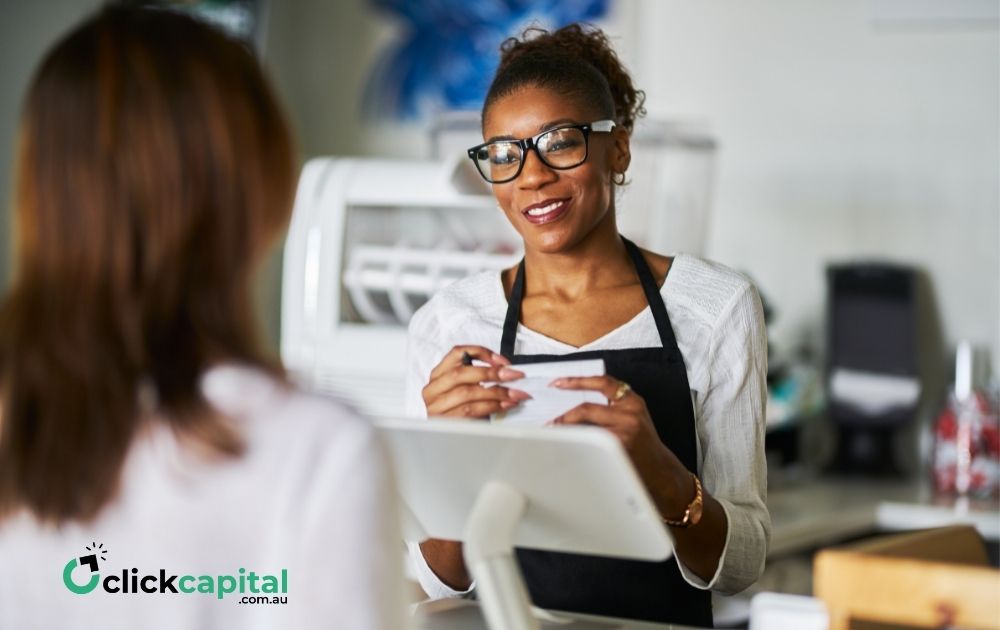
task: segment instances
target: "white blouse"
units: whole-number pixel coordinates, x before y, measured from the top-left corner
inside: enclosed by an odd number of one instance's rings
[[[387,457],[370,423],[334,400],[297,391],[251,368],[228,366],[211,369],[201,381],[206,400],[233,421],[247,448],[241,457],[208,459],[185,447],[164,423],[155,424],[134,439],[122,472],[120,491],[93,522],[44,527],[25,512],[0,522],[0,628],[130,629],[217,628],[353,628],[369,630],[396,630],[406,625],[396,503]],[[63,570],[69,560],[86,555],[95,543],[103,546],[107,559],[98,562],[101,581],[138,568],[137,576],[178,575],[172,586],[180,591],[184,575],[239,578],[242,572],[278,576],[287,568],[287,593],[275,593],[288,603],[261,602],[249,582],[232,594],[167,592],[141,593],[107,592],[100,583],[90,594],[75,594],[63,585]],[[83,586],[91,575],[89,567],[77,566],[73,580]],[[120,592],[120,579],[111,585]]]
[[[698,472],[704,486],[722,505],[728,521],[727,536],[716,574],[706,583],[677,560],[683,576],[690,585],[727,594],[739,592],[755,582],[762,572],[770,536],[770,517],[766,507],[766,468],[764,456],[767,349],[763,312],[757,290],[744,276],[719,264],[683,254],[676,256],[660,291],[687,369],[697,426]],[[410,322],[406,396],[407,413],[414,416],[427,416],[420,390],[428,383],[430,371],[454,345],[465,344],[483,345],[498,352],[507,306],[500,276],[495,270],[468,277],[441,290],[416,313]],[[582,351],[661,346],[660,338],[649,306],[633,319],[579,349],[518,325],[514,354],[563,354]],[[415,543],[410,543],[410,553],[421,585],[430,597],[462,596],[470,593],[452,590],[431,571]]]

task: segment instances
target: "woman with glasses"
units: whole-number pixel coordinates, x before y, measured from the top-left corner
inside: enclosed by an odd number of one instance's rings
[[[583,404],[551,422],[556,425],[590,424],[607,428],[620,438],[675,541],[675,557],[661,563],[522,550],[517,555],[534,604],[546,608],[711,627],[711,590],[733,593],[755,582],[763,567],[771,523],[765,505],[765,469],[763,455],[766,346],[761,304],[753,286],[742,276],[722,266],[684,254],[668,257],[640,249],[617,232],[615,198],[630,163],[629,138],[644,101],[602,32],[573,25],[550,33],[534,31],[506,42],[482,111],[483,142],[467,152],[484,179],[491,183],[498,205],[524,241],[524,259],[515,268],[471,276],[439,292],[413,318],[409,329],[408,407],[414,414],[482,418],[519,405],[528,395],[517,389],[518,363],[591,358],[603,358],[608,376],[559,379],[552,386],[601,392],[608,405]],[[457,541],[430,540],[410,547],[422,585],[431,597],[463,596],[475,589]]]

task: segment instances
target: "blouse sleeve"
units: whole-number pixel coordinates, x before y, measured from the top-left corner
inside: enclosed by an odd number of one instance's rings
[[[436,320],[426,310],[419,311],[411,320],[408,330],[405,393],[406,416],[417,418],[426,418],[427,413],[422,396],[422,390],[429,380],[432,369],[441,359],[450,347],[436,324]],[[456,591],[440,580],[427,563],[421,552],[418,541],[407,541],[411,568],[423,590],[430,598],[461,597],[470,596],[475,586],[475,582],[466,591]]]
[[[431,372],[450,347],[446,343],[434,317],[426,308],[417,312],[411,320],[408,329],[405,380],[405,412],[408,417],[419,418],[426,418],[427,414],[422,395],[422,390],[429,381]]]
[[[748,283],[722,311],[712,331],[708,360],[710,375],[709,388],[696,403],[697,429],[700,447],[700,475],[704,486],[723,507],[728,524],[726,540],[715,575],[706,583],[678,560],[679,567],[686,581],[697,588],[714,590],[726,594],[738,593],[757,580],[762,572],[770,538],[771,522],[766,506],[766,466],[764,450],[767,356],[766,332],[760,298],[755,288]]]

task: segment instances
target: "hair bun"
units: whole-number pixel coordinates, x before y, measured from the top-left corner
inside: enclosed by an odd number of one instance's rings
[[[644,106],[645,93],[635,88],[631,77],[613,48],[607,34],[595,26],[574,23],[551,32],[538,27],[530,27],[524,30],[520,38],[514,37],[506,39],[500,47],[501,57],[496,75],[500,77],[513,62],[529,57],[561,54],[581,60],[596,69],[607,81],[614,104],[616,122],[631,133],[636,119],[646,114]]]

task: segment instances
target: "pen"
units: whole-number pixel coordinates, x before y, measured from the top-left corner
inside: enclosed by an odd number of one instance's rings
[[[473,357],[467,352],[463,352],[461,361],[463,365],[467,366],[471,366],[473,363]]]

